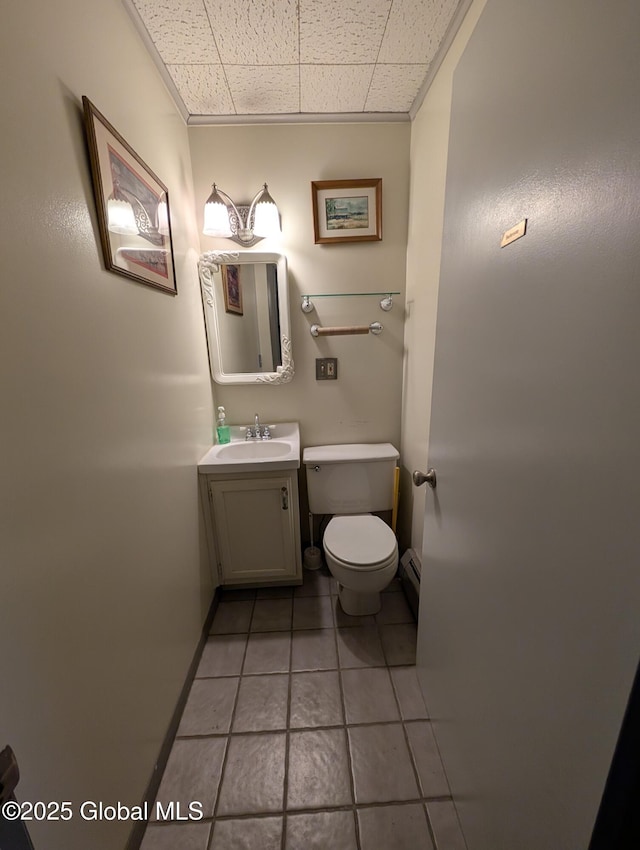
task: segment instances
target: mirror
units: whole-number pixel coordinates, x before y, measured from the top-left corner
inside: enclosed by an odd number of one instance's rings
[[[291,354],[290,324],[286,256],[276,253],[211,251],[200,256],[198,264],[212,376],[216,382],[231,384],[256,383],[277,384],[290,382],[294,375],[294,366]]]

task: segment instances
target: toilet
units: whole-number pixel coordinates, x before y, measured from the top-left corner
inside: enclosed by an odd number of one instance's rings
[[[303,452],[303,461],[306,471],[309,505],[312,514],[332,515],[324,533],[322,545],[328,568],[338,583],[340,605],[346,614],[357,616],[376,614],[381,608],[381,592],[394,578],[398,563],[398,547],[395,535],[386,522],[371,513],[392,510],[393,502],[395,468],[400,454],[391,443],[373,444],[352,444],[306,447]]]

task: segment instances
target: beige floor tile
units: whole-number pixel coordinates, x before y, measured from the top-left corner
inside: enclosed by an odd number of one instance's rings
[[[376,622],[382,625],[386,624],[413,623],[415,622],[413,614],[403,592],[395,593],[382,594],[382,606],[381,610],[376,616]]]
[[[278,812],[283,810],[285,759],[285,734],[281,733],[230,736],[227,759],[221,785],[217,811],[217,815],[230,815]]]
[[[299,597],[294,599],[293,616],[293,629],[306,629],[333,628],[334,624],[331,597],[329,596],[310,596],[306,597]]]
[[[211,827],[210,823],[182,823],[178,824],[150,824],[146,829],[143,840],[140,846],[140,850],[174,850],[178,847],[182,850],[207,850]]]
[[[239,678],[235,677],[228,678],[194,679],[181,719],[177,734],[179,736],[220,734],[229,732],[232,714],[239,682]]]
[[[292,641],[292,671],[305,671],[335,669],[338,665],[334,629],[322,629],[320,630],[301,630],[293,632]]]
[[[254,605],[254,601],[221,601],[218,606],[214,617],[210,632],[212,634],[227,634],[248,632]]]
[[[402,716],[404,720],[427,719],[428,713],[420,687],[415,666],[390,668],[390,673],[399,703]]]
[[[235,676],[240,674],[242,667],[247,641],[247,635],[222,635],[209,638],[204,647],[202,657],[195,677]]]
[[[341,674],[342,679],[347,723],[351,724],[392,721],[400,721],[400,716],[388,669],[384,668],[359,668],[343,670]]]
[[[356,834],[353,813],[349,811],[337,811],[306,814],[289,814],[287,818],[285,850],[357,850]]]
[[[362,850],[420,850],[433,850],[433,844],[430,837],[423,807],[418,804],[375,807],[358,810],[357,814],[360,826],[361,846]]]
[[[251,626],[251,632],[286,631],[291,629],[292,617],[292,598],[278,598],[274,599],[256,599]]]
[[[418,799],[420,795],[406,742],[402,725],[398,723],[356,727],[349,727],[348,732],[354,776],[356,803],[379,803]]]
[[[275,674],[271,675],[245,676],[241,681],[233,726],[233,732],[243,732],[262,731],[286,729],[287,718],[289,683],[289,676],[285,674]]]
[[[414,623],[383,625],[379,627],[386,661],[389,666],[401,666],[414,665],[416,660],[417,629]]]
[[[433,801],[426,804],[427,811],[435,839],[436,850],[466,850],[466,844],[461,829],[453,801]]]
[[[300,597],[330,595],[333,578],[325,567],[318,570],[303,570],[303,584],[294,589],[294,597]]]
[[[190,803],[196,801],[202,804],[205,817],[212,815],[221,775],[226,745],[226,738],[208,738],[206,739],[179,739],[174,742],[156,799],[164,808],[170,803],[180,803],[181,814],[186,814]]]
[[[214,826],[210,850],[281,850],[283,822],[282,817],[264,817],[260,818],[252,818],[217,820]],[[170,850],[183,850],[183,848],[176,846]]]
[[[339,660],[341,668],[384,666],[385,662],[382,647],[376,626],[363,626],[359,628],[341,628],[337,630]]]
[[[405,724],[406,732],[419,775],[422,792],[424,797],[436,797],[449,795],[449,788],[430,722],[426,721],[418,721]]]
[[[287,805],[287,809],[318,808],[348,805],[353,802],[350,782],[345,729],[339,728],[297,732],[290,732]]]
[[[251,674],[288,672],[290,662],[291,636],[290,632],[264,632],[260,633],[250,633],[243,670],[243,674]]]
[[[314,672],[293,673],[291,677],[291,701],[290,724],[291,728],[339,725],[344,723],[344,718],[340,688],[339,675],[337,671],[320,671]]]

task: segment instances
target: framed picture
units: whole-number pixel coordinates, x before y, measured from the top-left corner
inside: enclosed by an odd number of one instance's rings
[[[225,310],[228,313],[243,315],[243,309],[242,292],[239,266],[226,264],[221,266],[221,273]]]
[[[106,269],[175,295],[177,291],[174,264],[167,188],[89,100],[83,95],[84,113],[99,228]]]
[[[382,237],[382,178],[330,181],[312,181],[312,194],[315,244],[369,241],[380,241]]]

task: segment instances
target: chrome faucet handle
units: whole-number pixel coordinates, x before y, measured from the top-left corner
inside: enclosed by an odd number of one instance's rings
[[[262,439],[265,440],[271,439],[271,435],[270,430],[268,425],[264,425],[266,426],[263,426],[262,435]]]

